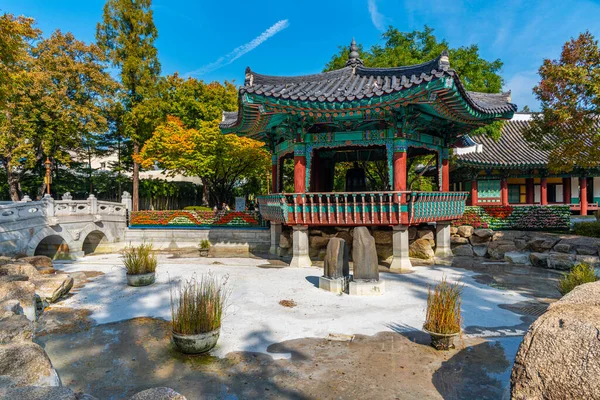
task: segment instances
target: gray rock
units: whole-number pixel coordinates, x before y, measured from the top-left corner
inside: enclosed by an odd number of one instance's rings
[[[93,399],[93,397],[84,397],[76,395],[72,390],[66,387],[42,387],[29,386],[25,387],[11,388],[5,391],[3,398],[9,399],[38,400],[76,400]]]
[[[473,231],[473,235],[482,238],[489,238],[491,239],[494,234],[494,231],[491,229],[476,229]]]
[[[554,246],[560,239],[555,237],[536,237],[527,242],[527,245],[530,250],[534,252],[542,252],[551,250]]]
[[[13,314],[0,319],[0,345],[15,342],[31,342],[33,338],[34,326],[32,321],[28,320],[26,316]]]
[[[12,300],[18,301],[24,315],[32,321],[36,321],[36,298],[35,287],[33,283],[29,282],[15,281],[17,282],[0,282],[0,303]]]
[[[293,243],[292,240],[292,236],[290,232],[291,231],[283,231],[280,235],[279,243],[279,247],[283,249],[287,249],[291,248]]]
[[[451,243],[451,245],[458,245],[469,244],[469,240],[468,238],[456,235],[452,235],[450,239]]]
[[[378,229],[373,231],[373,236],[377,245],[391,245],[393,242],[393,231],[389,230],[382,230]]]
[[[164,387],[154,388],[145,390],[136,394],[129,399],[131,400],[186,400],[186,397],[185,397],[172,389]]]
[[[349,252],[345,241],[340,238],[331,238],[328,243],[326,253],[324,260],[324,276],[331,279],[341,278],[349,275]]]
[[[553,250],[557,252],[566,253],[570,253],[572,248],[571,244],[559,242],[554,246]]]
[[[530,253],[526,252],[519,252],[516,251],[512,252],[506,252],[504,255],[504,259],[509,262],[513,264],[520,265],[529,265],[530,263],[530,259],[529,257]]]
[[[455,256],[473,256],[473,250],[472,246],[467,244],[468,245],[463,245],[455,247],[452,251]]]
[[[545,399],[600,399],[600,362],[600,342],[597,335],[600,330],[600,281],[579,286],[557,302],[553,303],[546,312],[533,323],[525,336],[517,353],[511,377],[511,398],[516,400]]]
[[[53,266],[52,259],[46,256],[41,255],[39,256],[35,256],[19,258],[18,261],[21,262],[28,263],[34,266],[35,267],[47,267],[52,268]]]
[[[476,235],[472,235],[469,239],[471,244],[474,245],[482,245],[491,242],[491,237],[481,237]]]
[[[73,285],[73,279],[69,275],[61,274],[60,275],[50,276],[45,276],[35,279],[29,279],[35,286],[36,293],[42,301],[49,303],[53,303],[69,292]]]
[[[580,246],[575,248],[576,252],[576,253],[580,255],[594,255],[598,254],[598,250],[596,248],[585,246]]]
[[[472,226],[465,225],[457,227],[457,234],[465,238],[470,238],[473,234],[474,229],[473,228]]]
[[[473,253],[478,257],[484,257],[487,255],[488,251],[488,246],[486,245],[475,245],[477,246],[472,246],[473,250]]]
[[[547,261],[550,255],[547,253],[534,253],[536,252],[529,254],[529,258],[532,265],[536,267],[543,268],[548,268],[548,263]]]
[[[488,253],[491,258],[497,260],[504,260],[504,253],[516,251],[516,247],[513,241],[509,240],[505,240],[501,240],[493,241],[488,245]]]
[[[599,268],[600,266],[600,257],[596,256],[586,255],[577,255],[576,254],[575,259],[577,263],[585,263],[595,268]]]
[[[576,259],[574,255],[561,253],[549,253],[549,258],[548,256],[547,262],[548,268],[552,269],[563,270],[568,270],[576,264]]]
[[[418,239],[409,245],[409,256],[412,257],[421,259],[426,260],[433,259],[435,255],[434,251],[429,240],[425,239]]]
[[[60,386],[60,380],[49,359],[44,350],[37,344],[30,342],[14,342],[4,345],[0,345],[0,375],[8,375],[18,387],[26,386]]]
[[[23,310],[18,300],[14,299],[8,300],[0,301],[0,319],[11,315],[24,315]]]
[[[353,247],[352,251],[353,265],[353,280],[379,280],[378,261],[377,252],[374,238],[371,235],[366,227],[356,227],[353,231]]]
[[[410,226],[408,230],[409,240],[415,240],[417,237],[417,233],[418,231],[416,227],[412,226]]]
[[[310,236],[309,238],[309,242],[310,248],[315,250],[319,250],[326,247],[329,240],[329,238],[321,236]]]
[[[425,239],[431,241],[435,241],[435,237],[433,231],[432,231],[429,229],[422,229],[424,230],[419,230],[417,236],[418,239]]]

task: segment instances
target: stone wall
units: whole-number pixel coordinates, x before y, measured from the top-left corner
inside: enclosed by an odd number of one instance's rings
[[[600,267],[600,239],[566,234],[560,234],[524,231],[494,231],[490,229],[475,229],[471,226],[464,225],[451,228],[451,242],[454,256],[467,256],[486,257],[495,260],[505,260],[514,264],[531,265],[538,267],[562,270],[567,270],[577,263],[584,262],[596,267]]]

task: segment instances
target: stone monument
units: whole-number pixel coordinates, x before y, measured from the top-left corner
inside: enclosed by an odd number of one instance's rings
[[[344,239],[338,238],[332,238],[328,241],[326,256],[324,260],[324,275],[319,278],[319,288],[335,293],[341,293],[346,290],[349,278],[349,253],[348,246]]]
[[[381,295],[384,291],[384,282],[379,279],[378,261],[375,240],[366,227],[354,227],[353,236],[353,248],[352,252],[353,264],[353,278],[349,285],[349,295]]]

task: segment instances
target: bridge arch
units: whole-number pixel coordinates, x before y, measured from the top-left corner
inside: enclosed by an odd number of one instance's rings
[[[82,248],[84,255],[93,254],[99,247],[102,248],[102,245],[106,244],[109,242],[107,237],[105,233],[99,230],[93,230],[86,235],[83,239]]]
[[[69,245],[62,236],[56,234],[47,236],[40,241],[35,248],[33,255],[42,255],[47,256],[53,259],[58,258],[67,258],[70,253]]]

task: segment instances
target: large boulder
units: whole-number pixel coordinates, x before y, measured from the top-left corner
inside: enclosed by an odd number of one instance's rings
[[[60,274],[53,276],[44,276],[30,281],[34,284],[36,293],[40,298],[43,301],[47,303],[53,303],[70,291],[73,286],[73,278],[65,274]]]
[[[279,247],[283,249],[287,249],[291,248],[293,243],[292,241],[292,237],[291,232],[286,230],[286,231],[281,232],[280,237],[279,243]]]
[[[436,244],[435,243],[435,236],[432,230],[428,229],[422,229],[418,231],[417,236],[418,239],[424,239],[429,240],[432,245]]]
[[[527,252],[522,252],[514,251],[512,252],[506,252],[504,255],[504,259],[512,264],[523,265],[529,265],[530,263],[529,253]]]
[[[41,255],[39,256],[35,256],[19,258],[18,261],[21,262],[28,263],[36,267],[53,268],[53,266],[52,259],[46,256]]]
[[[410,240],[415,240],[417,237],[418,229],[414,226],[410,226],[408,230],[409,241]]]
[[[585,263],[595,268],[600,268],[600,257],[596,256],[588,255],[577,255],[576,254],[575,259],[577,263]]]
[[[571,254],[559,253],[552,252],[554,253],[549,253],[547,260],[547,264],[548,268],[552,269],[563,270],[568,270],[572,268],[577,262],[575,256]]]
[[[0,266],[7,264],[12,262],[12,259],[9,257],[4,256],[0,256]]]
[[[531,325],[517,353],[511,377],[511,395],[514,400],[557,399],[600,399],[600,362],[600,341],[597,336],[600,329],[600,281],[579,286],[557,302],[550,305],[549,309]]]
[[[550,255],[549,253],[538,253],[532,252],[529,256],[530,261],[533,266],[541,268],[548,268],[548,259]]]
[[[485,234],[479,235],[473,234],[469,239],[471,244],[474,245],[479,245],[486,244],[492,241],[492,236],[488,236],[484,235]],[[483,229],[479,230],[480,229],[473,231],[488,231],[487,229]]]
[[[353,233],[353,246],[352,250],[353,266],[353,280],[379,280],[378,259],[375,240],[366,227],[363,226],[354,228]]]
[[[560,239],[556,237],[535,237],[527,242],[527,246],[531,251],[536,252],[543,252],[551,250],[554,246]]]
[[[452,250],[454,255],[457,256],[470,256],[472,257],[474,255],[472,246],[468,244],[464,244],[466,245],[461,245],[456,247]]]
[[[433,259],[435,255],[434,251],[429,240],[425,239],[418,239],[409,245],[409,256],[415,258],[427,260],[429,259]]]
[[[28,320],[26,316],[22,315],[13,314],[0,318],[0,345],[7,344],[13,342],[30,342],[33,338],[34,325],[32,321]]]
[[[145,390],[136,394],[129,399],[131,400],[186,400],[186,397],[180,394],[172,389],[164,387],[154,388]]]
[[[457,235],[452,235],[450,239],[451,245],[460,245],[469,244],[469,240],[468,238]]]
[[[474,229],[472,226],[464,225],[463,226],[459,226],[457,229],[457,234],[462,237],[467,238],[471,237],[473,234]]]
[[[373,232],[373,236],[377,245],[391,245],[393,242],[393,231],[389,230],[374,230]]]
[[[510,252],[516,251],[516,246],[512,240],[507,240],[501,239],[503,240],[498,240],[490,242],[488,246],[487,251],[489,255],[492,259],[499,260],[503,260],[505,253]]]
[[[25,275],[30,278],[37,278],[41,276],[41,275],[37,268],[32,265],[28,263],[23,262],[15,262],[0,266],[0,275]]]
[[[310,236],[309,239],[310,248],[316,250],[325,249],[329,241],[329,237],[325,237],[318,235],[320,236]]]
[[[570,253],[572,249],[572,247],[570,244],[566,243],[559,242],[554,246],[553,250],[557,252],[566,253]]]
[[[44,387],[28,386],[26,387],[22,387],[6,388],[4,391],[0,388],[0,397],[7,399],[45,400],[91,400],[95,399],[94,397],[86,394],[77,394],[67,387]]]
[[[7,375],[15,382],[16,386],[61,386],[60,380],[49,359],[46,353],[38,344],[30,342],[14,342],[4,345],[0,345],[0,375]]]
[[[490,239],[490,241],[494,234],[494,230],[485,228],[487,229],[479,228],[481,229],[476,229],[473,231],[473,235],[483,239],[489,238]]]
[[[600,238],[596,238],[579,236],[568,236],[570,237],[563,238],[560,242],[560,244],[567,244],[571,246],[571,251],[575,251],[577,254],[586,255],[595,255],[600,249]]]
[[[11,282],[0,282],[0,304],[3,304],[4,302],[13,300],[18,302],[23,313],[29,320],[34,321],[36,320],[36,293],[34,284],[28,281],[15,281]]]

